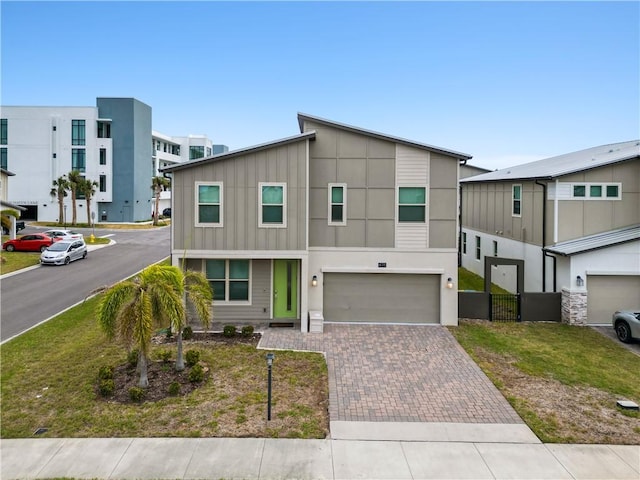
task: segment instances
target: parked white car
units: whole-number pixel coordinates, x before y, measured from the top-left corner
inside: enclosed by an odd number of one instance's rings
[[[43,234],[56,239],[70,240],[77,239],[83,239],[83,234],[81,233],[66,229],[50,229],[43,232]]]
[[[612,324],[619,340],[625,343],[632,343],[634,338],[640,340],[640,307],[639,309],[631,310],[616,311],[612,317]]]
[[[86,245],[83,239],[78,239],[69,241],[63,240],[56,242],[42,252],[40,259],[40,263],[44,265],[66,265],[75,260],[86,258],[88,253]]]

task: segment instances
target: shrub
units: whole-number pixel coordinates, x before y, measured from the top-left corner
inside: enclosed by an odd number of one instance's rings
[[[179,383],[174,381],[174,382],[171,383],[168,388],[168,393],[171,395],[178,395],[180,392],[180,385]]]
[[[189,366],[193,366],[197,364],[199,362],[200,358],[200,352],[197,350],[188,350],[185,354],[185,360],[187,365]]]
[[[145,392],[143,388],[137,387],[133,387],[129,389],[129,396],[132,401],[136,402],[140,402],[144,399],[145,395]]]
[[[158,357],[162,362],[167,363],[170,361],[171,357],[171,351],[170,351],[166,349],[162,349],[157,352]]]
[[[138,349],[133,349],[128,353],[127,358],[127,362],[130,367],[133,367],[137,366],[139,351]]]
[[[107,397],[107,396],[111,396],[115,390],[115,384],[113,380],[111,379],[102,379],[100,382],[99,387],[99,391],[102,396]]]
[[[182,335],[184,340],[188,340],[192,338],[193,338],[193,331],[191,327],[189,326],[185,326],[187,327],[184,327]]]
[[[100,368],[98,372],[98,379],[101,380],[106,380],[113,379],[114,373],[114,368],[111,366],[106,366],[107,365],[100,367]]]
[[[254,331],[254,327],[251,325],[245,325],[247,326],[243,326],[241,330],[241,335],[244,337],[249,337],[253,335]]]
[[[202,366],[199,364],[195,364],[191,369],[188,377],[190,382],[194,383],[198,383],[203,381],[204,377],[204,370]]]
[[[232,325],[225,325],[223,328],[223,336],[230,338],[235,336],[237,332],[237,330],[236,326]]]

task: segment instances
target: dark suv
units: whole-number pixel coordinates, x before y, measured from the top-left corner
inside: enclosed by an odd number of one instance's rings
[[[23,221],[16,221],[16,232],[20,232],[19,231],[24,229],[25,227],[25,222]],[[2,230],[3,234],[7,235],[9,234],[9,230],[5,227],[3,225]]]

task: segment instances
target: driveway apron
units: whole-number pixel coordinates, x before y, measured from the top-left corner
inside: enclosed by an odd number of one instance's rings
[[[290,350],[324,352],[326,356],[329,381],[329,412],[331,421],[384,422],[433,422],[523,424],[521,419],[498,390],[463,349],[445,327],[437,325],[430,326],[341,324],[325,324],[323,334],[305,333],[282,329],[266,329],[258,348],[273,350]]]

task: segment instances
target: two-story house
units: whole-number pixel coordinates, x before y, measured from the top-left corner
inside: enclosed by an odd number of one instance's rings
[[[221,322],[248,322],[299,323],[301,331],[309,331],[308,312],[322,315],[327,322],[376,322],[457,324],[457,253],[459,164],[472,157],[466,154],[366,130],[299,113],[299,135],[172,166],[163,170],[172,176],[172,264],[204,272],[214,291],[214,317]]]
[[[640,307],[640,141],[635,140],[592,148],[461,179],[461,250],[462,266],[480,275],[484,274],[484,256],[490,256],[525,260],[525,292],[562,292],[562,319],[569,323],[608,324],[615,310]],[[515,272],[513,267],[499,267],[492,274],[492,281],[514,292]]]

